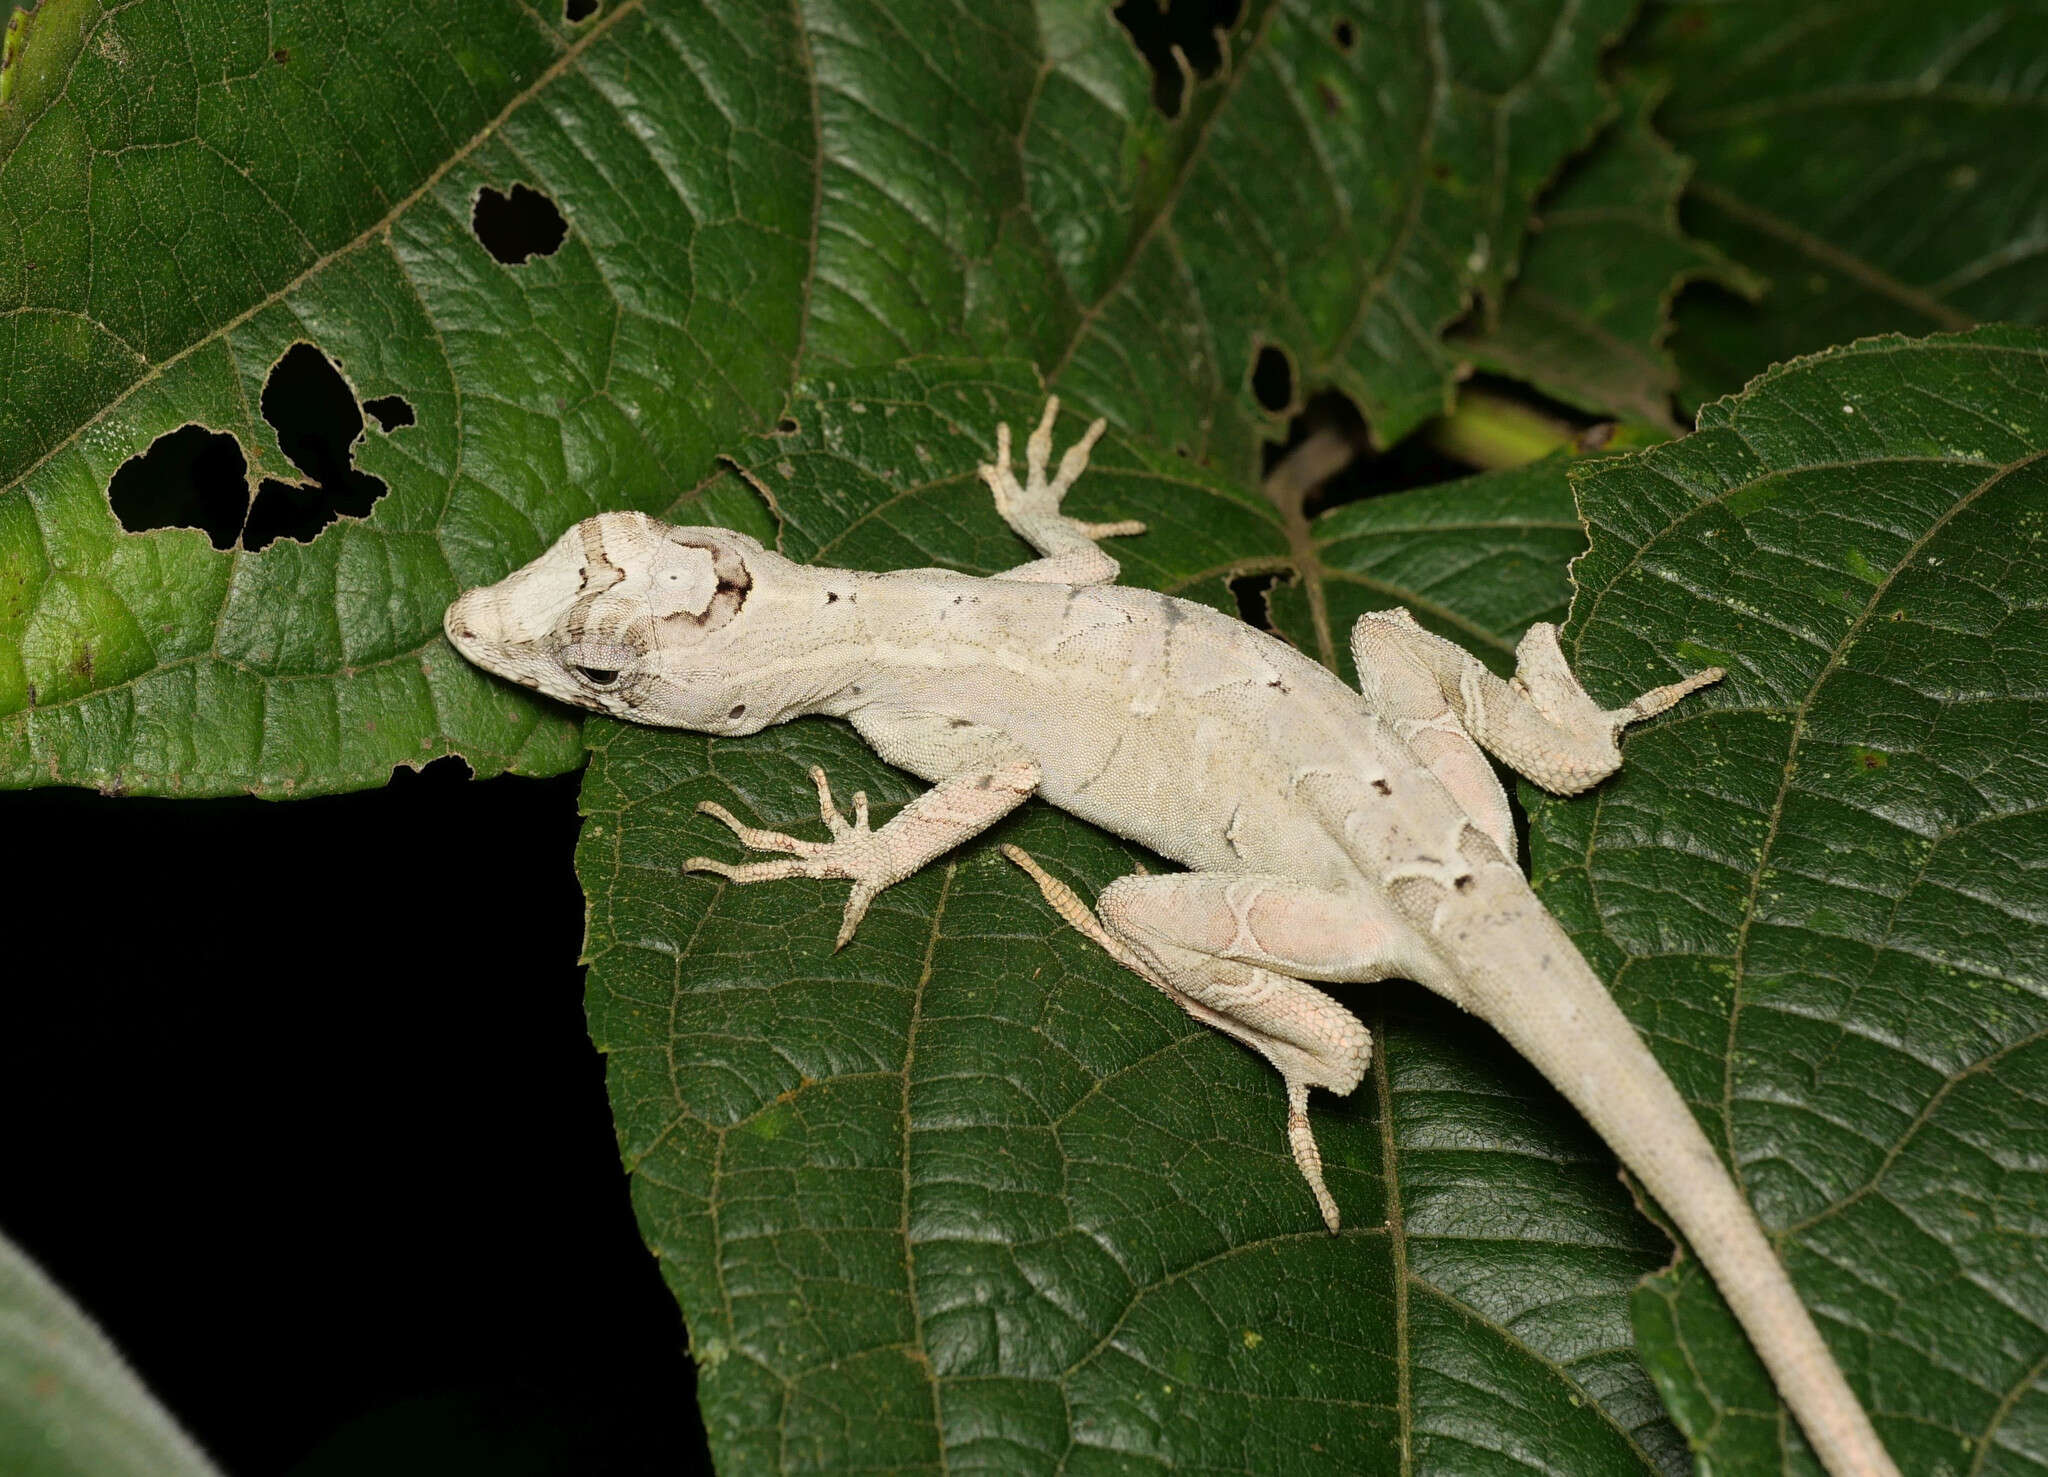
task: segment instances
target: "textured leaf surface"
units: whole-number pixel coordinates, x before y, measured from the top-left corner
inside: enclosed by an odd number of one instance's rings
[[[0,776],[162,790],[304,792],[380,783],[393,766],[460,750],[479,768],[562,769],[578,758],[573,724],[467,667],[440,641],[439,614],[456,592],[530,558],[570,520],[604,506],[659,506],[707,474],[718,439],[778,406],[795,355],[812,191],[807,81],[796,64],[798,37],[744,8],[744,47],[718,14],[696,7],[621,7],[579,31],[551,32],[524,6],[308,6],[230,16],[148,2],[109,12],[54,3],[38,14],[0,131],[0,295],[9,342],[0,390],[0,721]],[[261,474],[297,477],[258,405],[270,367],[295,340],[315,342],[363,398],[403,395],[418,423],[358,441],[356,464],[390,486],[365,519],[338,521],[311,541],[223,551],[187,529],[124,533],[107,503],[112,473],[162,434],[192,422],[231,433]],[[469,226],[478,191],[522,182],[551,195],[572,225],[558,252],[507,267],[488,254]]]
[[[2006,328],[1921,342],[1877,339],[1777,369],[1737,399],[1708,407],[1698,435],[1630,458],[1583,464],[1573,477],[1593,534],[1565,647],[1597,698],[1638,690],[1679,663],[1723,662],[1731,674],[1701,705],[1639,736],[1623,772],[1586,803],[1531,802],[1538,885],[1687,1095],[1754,1203],[1848,1375],[1905,1472],[2022,1473],[2048,1462],[2041,1434],[2048,1356],[2047,1209],[2038,1156],[2048,1125],[2048,886],[2048,334]],[[1636,1326],[1658,1380],[1712,1472],[1816,1471],[1718,1300],[1690,1262],[1637,1297]]]
[[[1594,60],[1625,17],[1625,0],[1527,5],[1484,27],[1434,5],[1248,5],[1223,74],[1165,119],[1128,37],[1098,0],[974,5],[821,0],[790,9],[702,0],[626,0],[571,28],[525,6],[364,1],[236,10],[47,0],[14,58],[0,124],[0,779],[172,791],[301,793],[378,783],[393,765],[460,751],[480,769],[558,770],[578,753],[568,719],[467,669],[440,642],[437,615],[458,588],[495,579],[596,508],[693,506],[717,454],[773,423],[798,374],[928,353],[1025,356],[1075,401],[1248,485],[1269,420],[1247,388],[1260,345],[1284,347],[1301,383],[1339,382],[1395,437],[1441,406],[1449,367],[1438,334],[1514,258],[1530,200],[1599,117]],[[417,422],[357,440],[355,464],[390,487],[364,519],[342,519],[307,542],[221,549],[187,529],[126,533],[107,505],[111,476],[162,436],[192,423],[234,436],[251,478],[300,479],[260,407],[271,365],[303,339],[336,364],[360,401],[402,395]],[[568,232],[558,251],[506,266],[471,231],[479,192],[524,186],[554,201]],[[728,482],[692,517],[758,518]]]
[[[1693,403],[1732,391],[1772,363],[1881,331],[1924,333],[1995,320],[2038,322],[2048,315],[2048,228],[2040,204],[2048,195],[2048,158],[2037,144],[2048,73],[2048,8],[1986,0],[1917,5],[1865,0],[1815,7],[1742,0],[1731,4],[1656,3],[1630,43],[1634,58],[1672,83],[1656,125],[1698,167],[1685,214],[1686,227],[1769,280],[1769,291],[1754,307],[1721,293],[1692,293],[1680,302],[1676,340]]]
[[[0,1469],[13,1477],[218,1477],[218,1472],[150,1394],[91,1320],[12,1242],[0,1236]]]
[[[1358,616],[1397,605],[1407,608],[1420,623],[1473,652],[1504,676],[1512,672],[1514,646],[1528,626],[1539,620],[1564,621],[1570,586],[1564,570],[1586,544],[1566,477],[1567,458],[1559,454],[1524,466],[1424,488],[1375,496],[1330,510],[1306,524],[1305,552],[1290,564],[1288,577],[1267,594],[1274,627],[1305,651],[1317,652],[1320,638],[1329,640],[1324,656],[1349,683],[1357,677],[1347,637]]]
[[[1284,1146],[1282,1095],[1264,1063],[1205,1029],[1062,925],[996,846],[1015,841],[1089,895],[1142,860],[1135,848],[1037,804],[880,898],[852,946],[833,953],[842,884],[729,887],[679,869],[690,854],[730,854],[730,838],[693,807],[712,798],[763,824],[820,834],[805,768],[822,763],[841,792],[865,788],[881,820],[920,788],[830,721],[808,720],[733,742],[593,722],[578,870],[591,901],[588,1000],[643,1227],[688,1318],[714,1452],[734,1471],[847,1466],[1086,1472],[1174,1466],[1269,1472],[1403,1469],[1439,1473],[1680,1471],[1683,1453],[1629,1344],[1626,1297],[1668,1246],[1631,1207],[1601,1146],[1531,1073],[1409,986],[1345,990],[1380,1036],[1373,1078],[1349,1100],[1316,1104],[1322,1148],[1348,1228],[1325,1234]],[[930,362],[885,374],[837,377],[792,408],[798,431],[753,442],[741,459],[775,496],[791,540],[808,553],[862,567],[943,564],[986,574],[1028,558],[972,474],[996,418],[1021,422],[1037,405],[1025,371]],[[1219,559],[1233,547],[1268,565],[1288,548],[1279,515],[1189,463],[1110,435],[1074,500],[1081,517],[1146,516],[1153,531],[1115,544],[1129,580],[1225,603]],[[1460,623],[1503,620],[1496,558],[1444,564],[1450,537],[1416,508],[1386,526],[1411,526],[1415,582]],[[1548,469],[1552,515],[1563,478]]]
[[[1541,203],[1540,223],[1494,323],[1482,332],[1455,337],[1452,344],[1479,366],[1532,384],[1558,400],[1597,414],[1627,418],[1677,432],[1671,400],[1679,385],[1678,369],[1665,346],[1672,298],[1687,281],[1712,280],[1730,292],[1753,298],[1762,285],[1712,247],[1685,234],[1678,225],[1678,202],[1691,166],[1658,136],[1647,120],[1656,100],[1651,90],[1638,84],[1626,99],[1625,112],[1567,172]]]

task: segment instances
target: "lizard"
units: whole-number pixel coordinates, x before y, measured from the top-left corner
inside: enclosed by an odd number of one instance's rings
[[[990,827],[1033,795],[1155,852],[1186,870],[1117,878],[1091,906],[1017,847],[1004,847],[1061,917],[1192,1015],[1264,1056],[1284,1082],[1287,1144],[1331,1233],[1341,1226],[1307,1113],[1310,1088],[1348,1095],[1366,1075],[1372,1040],[1353,1014],[1311,982],[1417,981],[1490,1024],[1577,1108],[1677,1225],[1721,1290],[1831,1477],[1896,1477],[1896,1471],[1751,1209],[1666,1073],[1522,874],[1508,797],[1485,752],[1554,793],[1580,793],[1620,767],[1619,734],[1726,675],[1712,667],[1602,710],[1572,673],[1551,623],[1530,626],[1508,681],[1398,608],[1361,616],[1350,633],[1360,690],[1279,638],[1192,601],[1114,583],[1120,566],[1099,541],[1143,533],[1141,522],[1084,523],[1061,510],[1107,424],[1096,419],[1050,471],[1057,397],[1028,439],[1019,482],[1006,423],[980,473],[1002,518],[1040,556],[989,579],[935,568],[875,573],[796,564],[745,533],[611,511],[580,521],[530,564],[454,600],[443,618],[448,640],[472,663],[554,699],[630,721],[735,737],[813,713],[842,718],[881,759],[932,783],[877,830],[861,792],[842,815],[823,770],[811,769],[827,841],[755,828],[711,800],[698,806],[765,861],[691,857],[684,866],[742,886],[804,876],[851,882],[835,947],[847,945],[877,894]]]

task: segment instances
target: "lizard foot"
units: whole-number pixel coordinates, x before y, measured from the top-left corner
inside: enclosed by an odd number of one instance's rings
[[[1603,727],[1614,732],[1639,721],[1666,711],[1694,691],[1724,679],[1726,669],[1712,666],[1674,683],[1650,689],[1619,709],[1599,710],[1570,669],[1560,647],[1556,625],[1545,622],[1531,626],[1517,647],[1517,673],[1509,685],[1529,697],[1550,720],[1562,727],[1595,731]]]
[[[1135,519],[1095,524],[1065,517],[1059,511],[1063,498],[1085,470],[1093,447],[1107,428],[1106,420],[1098,418],[1064,454],[1055,474],[1049,481],[1046,474],[1052,446],[1052,433],[1060,402],[1057,396],[1048,398],[1041,421],[1026,442],[1026,479],[1020,486],[1012,468],[1011,435],[1007,423],[998,424],[995,460],[977,470],[993,493],[999,513],[1014,526],[1052,522],[1069,524],[1089,540],[1143,534],[1147,525]]]
[[[834,948],[843,948],[850,940],[875,896],[904,874],[879,834],[870,831],[868,802],[864,791],[852,795],[853,819],[850,823],[836,807],[825,772],[815,765],[808,771],[817,789],[821,817],[833,836],[830,842],[810,841],[745,824],[714,801],[701,801],[696,809],[726,825],[742,843],[753,850],[786,853],[788,860],[733,864],[702,856],[686,859],[684,870],[716,874],[737,885],[795,877],[850,879],[853,883]]]

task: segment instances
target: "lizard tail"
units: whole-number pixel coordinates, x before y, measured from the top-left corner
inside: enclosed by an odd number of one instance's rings
[[[1796,1292],[1755,1215],[1666,1073],[1557,923],[1539,907],[1495,914],[1517,938],[1497,937],[1460,957],[1455,999],[1487,1019],[1575,1105],[1678,1226],[1724,1295],[1830,1477],[1898,1477],[1898,1471]]]

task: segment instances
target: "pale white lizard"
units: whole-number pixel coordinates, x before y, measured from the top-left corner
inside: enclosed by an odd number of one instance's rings
[[[1491,1023],[1583,1113],[1678,1225],[1723,1292],[1832,1477],[1897,1474],[1747,1205],[1674,1086],[1521,873],[1507,796],[1480,746],[1547,789],[1574,794],[1619,767],[1618,733],[1723,675],[1714,668],[1602,711],[1568,669],[1551,624],[1530,628],[1510,682],[1395,609],[1361,617],[1351,634],[1362,693],[1275,637],[1193,602],[1112,584],[1119,566],[1094,540],[1143,532],[1140,523],[1083,524],[1059,510],[1105,424],[1097,420],[1048,477],[1056,399],[1027,443],[1025,482],[1013,474],[1008,426],[998,427],[996,460],[980,469],[1006,522],[1043,557],[989,579],[935,569],[872,573],[797,565],[741,533],[616,512],[585,519],[530,565],[451,604],[445,631],[471,662],[563,701],[642,723],[738,736],[811,713],[844,718],[881,758],[934,783],[876,831],[861,793],[844,819],[820,770],[811,771],[830,841],[811,841],[748,826],[712,802],[699,806],[772,861],[685,863],[741,884],[793,877],[851,879],[838,945],[846,944],[877,893],[988,827],[1033,794],[1186,867],[1181,874],[1124,876],[1104,890],[1094,911],[1017,848],[1005,848],[1064,918],[1199,1019],[1259,1051],[1284,1078],[1291,1149],[1332,1232],[1340,1223],[1305,1111],[1311,1086],[1346,1095],[1363,1079],[1371,1044],[1364,1026],[1308,981],[1416,980]]]

